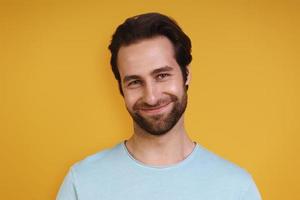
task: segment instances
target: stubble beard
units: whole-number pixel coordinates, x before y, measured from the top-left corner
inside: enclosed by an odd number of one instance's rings
[[[186,110],[187,102],[187,94],[185,90],[180,100],[177,96],[170,94],[168,94],[168,98],[163,99],[159,100],[157,105],[154,106],[164,105],[166,102],[173,103],[172,108],[170,112],[168,113],[161,114],[150,116],[143,116],[139,111],[141,107],[146,107],[144,106],[151,107],[142,103],[136,103],[133,107],[133,111],[128,110],[128,111],[133,119],[139,127],[143,129],[147,133],[152,134],[150,135],[160,136],[165,134],[173,128],[177,123]]]

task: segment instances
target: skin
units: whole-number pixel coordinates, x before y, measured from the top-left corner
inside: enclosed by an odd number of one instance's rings
[[[169,39],[163,36],[156,37],[142,40],[128,46],[123,46],[119,49],[117,61],[118,67],[120,73],[125,104],[129,113],[138,112],[144,118],[156,126],[160,126],[170,113],[176,102],[172,101],[170,96],[177,97],[178,101],[182,102],[183,98],[186,93],[184,85],[189,83],[190,79],[190,72],[186,82],[187,83],[183,83],[183,78],[178,64],[175,59],[173,46]],[[175,126],[165,133],[160,135],[153,135],[143,129],[133,120],[134,134],[126,141],[126,146],[131,155],[144,164],[159,166],[175,164],[186,158],[193,150],[195,145],[186,132],[184,125],[184,114],[179,119]]]

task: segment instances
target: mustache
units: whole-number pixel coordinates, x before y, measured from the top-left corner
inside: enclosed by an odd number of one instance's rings
[[[148,109],[154,109],[170,103],[173,102],[177,101],[179,99],[174,95],[168,95],[168,97],[163,99],[159,99],[154,105],[150,105],[142,100],[138,101],[133,107],[133,110]]]

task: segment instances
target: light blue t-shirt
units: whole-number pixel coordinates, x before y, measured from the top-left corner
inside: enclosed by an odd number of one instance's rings
[[[260,200],[261,198],[256,186],[250,174],[234,164],[219,157],[198,144],[196,144],[194,149],[190,155],[182,161],[176,164],[162,167],[150,166],[142,163],[132,157],[123,142],[110,149],[107,149],[88,157],[72,166],[66,176],[57,196],[57,200]]]

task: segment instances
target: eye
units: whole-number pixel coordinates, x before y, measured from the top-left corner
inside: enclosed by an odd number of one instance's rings
[[[129,82],[127,86],[132,88],[137,87],[141,84],[141,81],[139,80],[134,80],[130,82]]]
[[[163,80],[170,76],[170,74],[164,73],[157,75],[157,79],[159,80]]]

